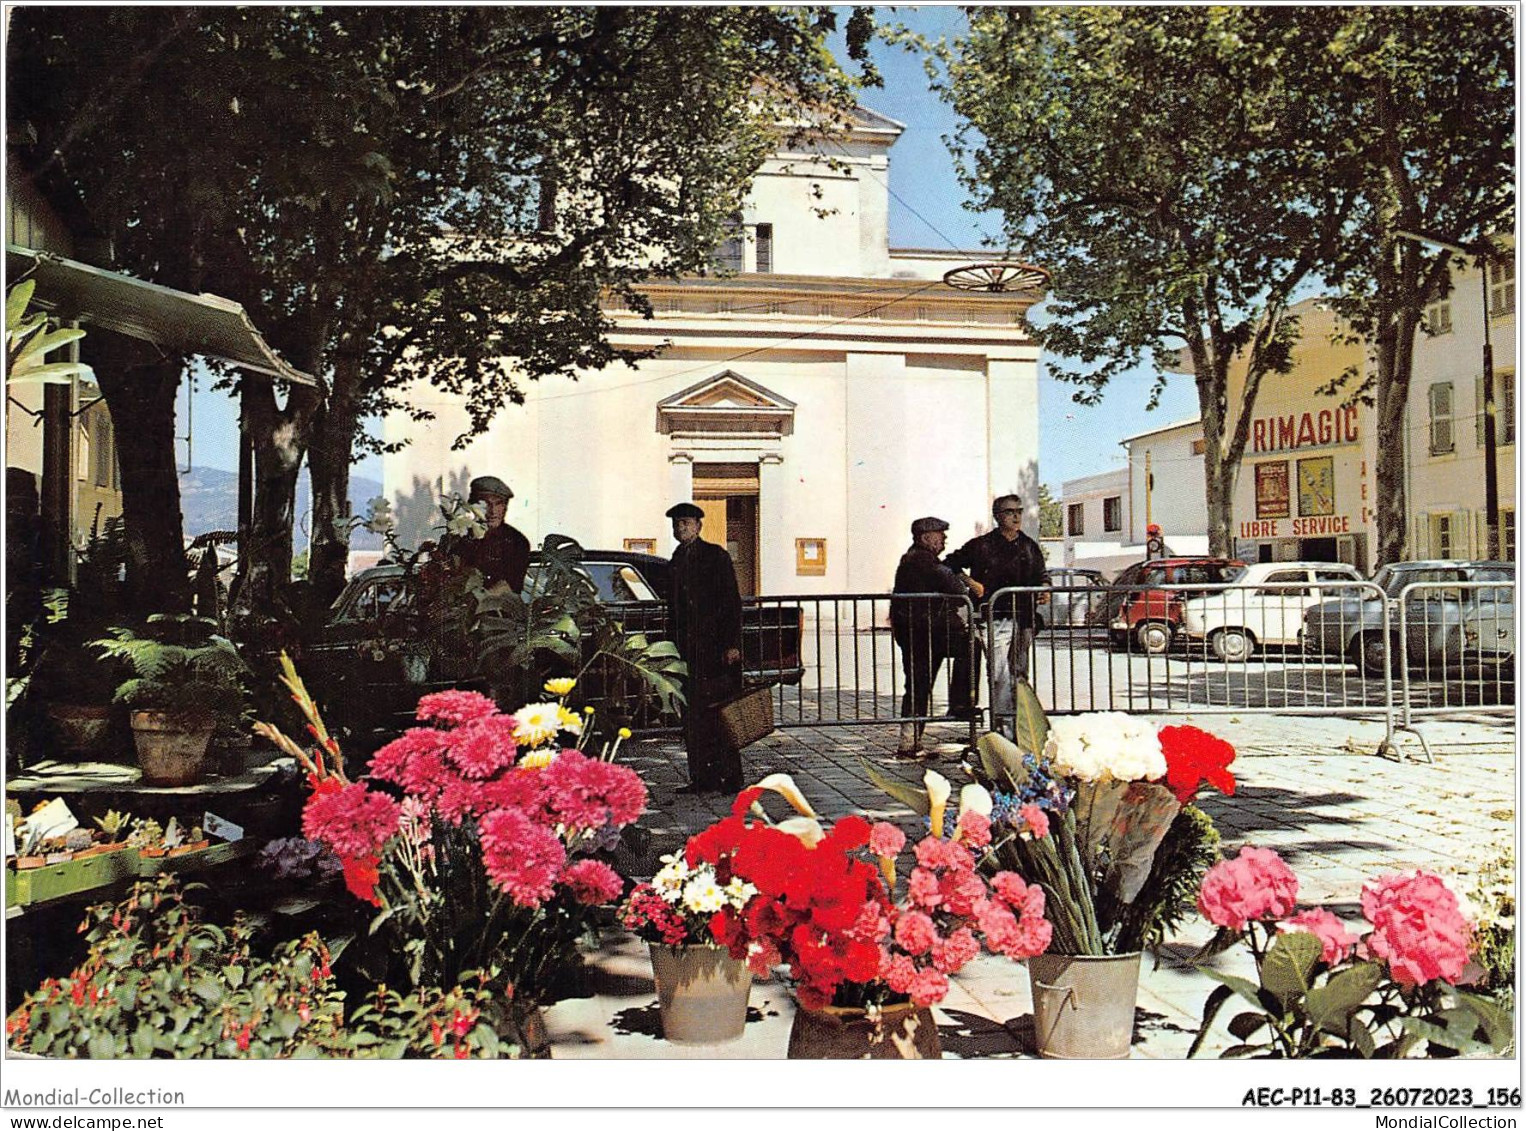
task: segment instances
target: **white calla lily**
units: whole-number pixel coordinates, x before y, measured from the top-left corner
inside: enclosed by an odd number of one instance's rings
[[[820,823],[813,818],[801,816],[786,819],[774,826],[777,830],[794,836],[809,848],[814,848],[826,835]]]
[[[930,804],[931,833],[936,837],[942,836],[944,814],[951,792],[951,786],[947,779],[933,770],[927,770],[924,775],[924,783]]]
[[[993,808],[993,800],[989,792],[983,787],[976,783],[965,784],[961,790],[959,812],[961,817],[967,811],[975,811],[989,818]]]
[[[790,775],[783,773],[774,773],[757,782],[755,787],[775,792],[786,799],[793,808],[804,817],[813,818],[818,816],[794,782]]]

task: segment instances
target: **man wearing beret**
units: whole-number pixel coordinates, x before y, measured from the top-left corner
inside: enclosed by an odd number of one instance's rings
[[[505,585],[514,593],[521,592],[529,564],[531,548],[527,537],[505,521],[507,506],[514,492],[497,476],[481,476],[471,480],[468,502],[472,504],[483,503],[485,510],[487,531],[480,539],[463,536],[448,537],[442,544],[442,550],[455,556],[462,565],[480,570],[487,586]]]
[[[967,626],[961,614],[967,611],[963,601],[939,601],[929,597],[916,600],[891,598],[892,635],[901,650],[905,689],[900,708],[901,718],[927,717],[933,684],[944,659],[968,650]],[[922,517],[911,523],[912,544],[899,561],[892,591],[897,594],[942,594],[961,599],[968,589],[964,580],[940,561],[950,524],[938,517]],[[925,722],[903,721],[896,757],[915,758],[925,756],[920,744]]]
[[[700,538],[704,511],[688,501],[667,510],[678,546],[673,553],[668,608],[673,640],[688,668],[685,689],[684,734],[690,782],[682,793],[737,792],[742,786],[740,752],[730,748],[719,729],[716,707],[721,701],[742,690],[741,601],[732,560],[725,548]]]

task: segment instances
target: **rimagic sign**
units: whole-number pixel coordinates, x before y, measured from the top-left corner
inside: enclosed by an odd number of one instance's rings
[[[1242,521],[1239,525],[1239,537],[1243,539],[1274,539],[1287,537],[1300,538],[1324,537],[1351,533],[1353,525],[1348,515],[1325,515],[1287,519],[1263,519]]]
[[[1253,419],[1250,448],[1252,454],[1276,452],[1359,442],[1358,407],[1352,406]]]

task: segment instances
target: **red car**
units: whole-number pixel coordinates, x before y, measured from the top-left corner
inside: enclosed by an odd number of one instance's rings
[[[1188,594],[1172,590],[1172,586],[1224,584],[1233,581],[1246,566],[1242,561],[1208,557],[1167,557],[1136,563],[1124,569],[1113,582],[1105,602],[1094,616],[1107,627],[1112,642],[1119,647],[1135,646],[1147,654],[1158,655],[1169,651],[1181,623],[1183,601]]]

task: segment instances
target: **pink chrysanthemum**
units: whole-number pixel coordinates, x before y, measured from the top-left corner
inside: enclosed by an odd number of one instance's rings
[[[1282,923],[1279,928],[1282,933],[1302,931],[1315,935],[1322,944],[1322,961],[1332,966],[1344,960],[1355,946],[1357,939],[1347,931],[1345,924],[1334,913],[1322,908],[1316,908],[1303,911]]]
[[[533,769],[513,769],[499,777],[483,783],[478,793],[485,811],[502,808],[517,808],[533,816],[547,815],[544,809],[546,798],[545,780],[540,770]]]
[[[420,721],[432,721],[458,726],[483,718],[497,714],[497,708],[493,700],[477,692],[462,690],[446,690],[421,696],[416,708],[416,718]]]
[[[1420,871],[1385,875],[1364,884],[1361,895],[1362,912],[1375,929],[1362,941],[1366,953],[1386,962],[1395,981],[1404,986],[1416,986],[1438,979],[1454,985],[1468,963],[1472,926],[1459,909],[1456,896],[1437,875]]]
[[[565,863],[565,851],[561,842],[551,831],[531,821],[525,814],[513,809],[495,811],[483,818],[480,827],[484,870],[492,884],[522,907],[537,907],[553,894],[555,882]]]
[[[635,821],[646,807],[647,791],[639,776],[627,768],[587,757],[576,751],[565,750],[543,770],[548,806],[558,821],[571,827],[596,829],[608,824],[625,825]]]
[[[619,898],[623,889],[623,882],[618,873],[608,865],[598,860],[584,859],[571,864],[563,874],[562,881],[571,891],[578,902],[588,905],[598,905],[611,902]]]
[[[515,722],[511,716],[493,715],[478,718],[458,727],[448,735],[447,757],[465,777],[484,779],[513,765],[517,754],[517,745],[513,736]]]
[[[402,768],[400,774],[391,779],[401,785],[409,794],[432,800],[455,775],[448,770],[442,754],[435,750],[425,749],[413,754]]]
[[[406,778],[408,767],[414,759],[427,753],[438,757],[443,751],[448,736],[443,732],[430,728],[411,728],[396,739],[382,747],[373,756],[368,766],[370,777],[407,787]]]
[[[870,850],[874,855],[893,859],[903,850],[906,839],[905,834],[896,826],[887,822],[877,822],[872,826],[868,845]]]
[[[368,790],[363,783],[353,783],[340,788],[316,791],[310,797],[304,809],[302,825],[305,837],[321,841],[342,858],[358,858],[377,854],[388,839],[398,831],[401,812],[398,803],[388,796]]]
[[[435,800],[435,810],[445,822],[458,825],[464,819],[479,815],[486,811],[482,790],[484,783],[455,775],[447,769],[438,795]]]
[[[938,939],[937,931],[930,917],[919,911],[909,910],[901,913],[895,923],[894,937],[897,944],[908,953],[914,956],[922,955],[929,950]]]
[[[1237,857],[1214,865],[1203,878],[1198,900],[1199,910],[1215,925],[1238,931],[1251,921],[1282,919],[1293,912],[1298,886],[1297,878],[1277,854],[1270,850],[1245,846]]]

